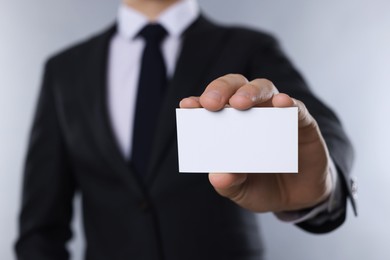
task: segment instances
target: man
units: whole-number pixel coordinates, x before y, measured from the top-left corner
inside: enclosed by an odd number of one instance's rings
[[[352,195],[349,175],[352,157],[350,144],[334,114],[311,93],[300,76],[278,48],[276,41],[268,35],[244,29],[217,26],[201,16],[195,0],[126,0],[120,8],[116,26],[53,57],[47,64],[27,157],[19,238],[15,249],[19,259],[69,259],[65,244],[71,236],[69,224],[72,216],[72,199],[76,191],[81,192],[86,245],[86,259],[190,259],[262,259],[262,247],[254,212],[274,212],[280,219],[294,223],[308,231],[316,233],[328,232],[340,226],[345,218],[346,197]],[[299,107],[299,175],[210,173],[208,178],[202,175],[179,175],[177,167],[177,147],[175,139],[175,109],[180,101],[181,108],[205,108],[212,111],[223,109],[227,105],[242,111],[256,106]],[[141,87],[145,77],[146,50],[151,46],[142,31],[150,23],[166,36],[161,36],[160,52],[154,51],[164,62],[169,82],[160,99],[155,99],[154,92]],[[141,157],[142,168],[136,158],[139,154],[138,134],[151,129],[138,128],[144,118],[139,114],[150,107],[158,116],[152,130],[153,140],[148,157]],[[149,95],[141,97],[141,91]],[[158,63],[151,62],[150,68]],[[146,73],[148,79],[155,79]],[[141,142],[141,150],[146,146]]]

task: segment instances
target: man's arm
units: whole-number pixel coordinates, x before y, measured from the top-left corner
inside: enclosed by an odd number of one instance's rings
[[[353,207],[355,214],[357,214],[357,209],[355,201],[356,193],[356,185],[351,176],[351,169],[354,155],[352,146],[336,114],[311,91],[303,78],[283,52],[279,44],[275,38],[269,36],[262,48],[257,47],[253,48],[252,62],[250,68],[249,77],[264,77],[272,81],[277,87],[280,92],[285,93],[303,102],[310,113],[317,123],[328,150],[329,171],[333,177],[333,190],[331,195],[328,200],[315,206],[294,213],[303,216],[307,213],[312,216],[310,218],[304,217],[305,221],[296,222],[298,226],[310,232],[319,233],[329,232],[342,224],[346,217],[346,213],[347,197],[349,197]],[[328,84],[337,84],[337,82],[333,83]]]
[[[19,222],[19,236],[15,248],[18,259],[50,259],[54,260],[68,259],[69,255],[65,247],[65,243],[71,236],[70,224],[72,213],[72,203],[75,187],[74,180],[71,173],[61,129],[57,116],[57,111],[53,89],[52,75],[50,69],[50,64],[45,67],[45,73],[32,128],[25,166],[21,210]]]

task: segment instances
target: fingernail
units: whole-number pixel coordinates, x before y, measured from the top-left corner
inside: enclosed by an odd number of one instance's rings
[[[221,94],[218,91],[212,90],[204,94],[204,96],[210,99],[212,99],[218,102],[220,102],[222,98]]]

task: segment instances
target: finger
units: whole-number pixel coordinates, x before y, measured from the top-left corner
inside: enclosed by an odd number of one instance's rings
[[[316,121],[312,116],[304,104],[300,101],[296,99],[290,97],[286,94],[280,93],[282,94],[275,95],[272,100],[273,106],[278,107],[298,107],[298,117],[299,137],[299,141],[302,145],[302,143],[310,143],[321,140],[321,133],[319,129],[318,125]]]
[[[274,107],[297,107],[298,109],[298,113],[299,127],[302,128],[310,126],[316,126],[316,122],[314,118],[313,118],[304,104],[300,101],[296,99],[290,97],[286,94],[282,93],[275,95],[272,100],[272,103]]]
[[[245,85],[248,81],[244,76],[237,74],[228,74],[217,79],[213,81],[208,85],[203,93],[200,97],[200,102],[201,106],[211,111],[217,111],[223,108],[227,105],[230,98],[241,86]]]
[[[299,100],[293,99],[294,103],[294,106],[298,107],[298,114],[299,126],[300,128],[313,127],[317,128],[317,124],[314,118],[313,118],[304,104],[304,103]]]
[[[181,108],[201,108],[200,102],[199,101],[199,97],[195,97],[194,96],[186,98],[185,98],[180,101],[179,106]]]
[[[219,194],[228,198],[233,199],[240,193],[242,185],[244,184],[247,178],[247,174],[242,173],[238,174],[230,173],[210,173],[209,176],[209,180],[212,185]]]
[[[282,93],[280,93],[276,95],[272,98],[272,106],[277,107],[292,107],[297,106],[292,98],[286,94]]]
[[[272,82],[266,79],[256,79],[247,83],[238,89],[234,95],[230,98],[229,102],[231,106],[237,109],[244,110],[248,109],[255,106],[272,106],[271,98],[279,92]]]

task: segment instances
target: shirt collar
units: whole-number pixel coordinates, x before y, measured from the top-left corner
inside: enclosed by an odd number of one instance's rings
[[[167,30],[169,36],[178,37],[183,33],[185,29],[189,27],[192,22],[194,22],[200,13],[198,4],[196,0],[182,0],[172,5],[161,13],[154,22],[159,23]],[[139,12],[123,4],[121,4],[118,11],[118,34],[127,39],[134,39],[137,34],[144,26],[150,22],[146,16]]]

